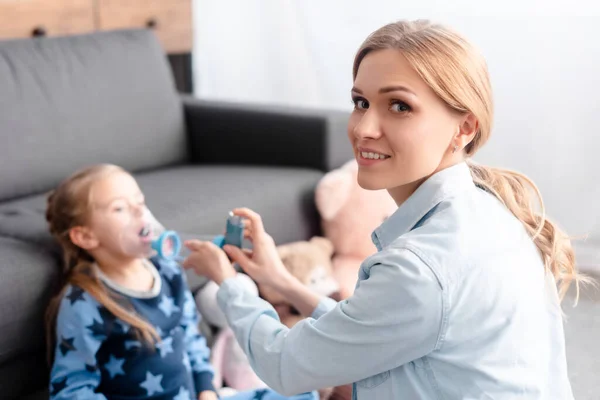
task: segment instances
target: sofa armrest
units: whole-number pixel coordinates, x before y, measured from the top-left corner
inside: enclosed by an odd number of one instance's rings
[[[206,164],[239,164],[272,165],[318,169],[325,172],[338,167],[354,157],[347,136],[347,123],[349,114],[345,112],[301,109],[258,105],[240,104],[202,100],[188,96],[183,96],[183,100],[192,162]]]

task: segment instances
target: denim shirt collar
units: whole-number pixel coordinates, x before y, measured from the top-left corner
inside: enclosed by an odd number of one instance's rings
[[[423,182],[411,196],[387,219],[377,228],[373,232],[371,236],[373,242],[379,251],[386,247],[400,236],[410,231],[436,206],[444,200],[458,193],[475,186],[470,170],[466,162],[461,162],[436,173]]]

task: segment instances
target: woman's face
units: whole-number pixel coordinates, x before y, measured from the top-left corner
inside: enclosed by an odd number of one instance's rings
[[[349,120],[348,133],[359,165],[358,182],[361,187],[371,190],[387,189],[399,205],[430,175],[462,159],[461,151],[453,152],[454,140],[458,135],[465,118],[449,108],[422,79],[398,50],[387,49],[370,52],[362,61],[358,70],[352,91],[352,95],[355,108]]]

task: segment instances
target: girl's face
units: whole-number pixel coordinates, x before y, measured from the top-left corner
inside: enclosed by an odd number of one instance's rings
[[[441,100],[411,66],[400,51],[390,49],[371,52],[363,59],[358,70],[352,91],[352,95],[355,106],[348,124],[348,135],[351,142],[359,165],[358,182],[361,187],[372,190],[387,189],[398,205],[402,203],[427,177],[461,159],[460,150],[456,154],[452,153],[454,145],[453,141],[459,133],[464,117],[453,111]]]
[[[91,203],[89,208],[90,212],[86,226],[73,229],[79,229],[78,240],[82,243],[75,243],[92,253],[97,253],[101,252],[112,258],[119,259],[144,257],[150,250],[150,228],[149,213],[146,207],[144,196],[134,178],[129,174],[122,172],[115,172],[96,182],[92,186],[90,192]]]

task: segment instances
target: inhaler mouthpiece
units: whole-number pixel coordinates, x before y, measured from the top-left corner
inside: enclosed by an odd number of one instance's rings
[[[170,230],[163,232],[157,237],[152,240],[152,248],[160,258],[168,260],[173,260],[178,258],[179,253],[181,249],[181,241],[178,235],[175,231]]]
[[[178,258],[182,245],[178,234],[174,231],[165,229],[156,219],[148,209],[145,207],[140,218],[131,218],[130,227],[124,230],[121,239],[121,246],[125,254],[135,257],[149,258],[155,256],[159,257],[166,260],[173,260]]]

